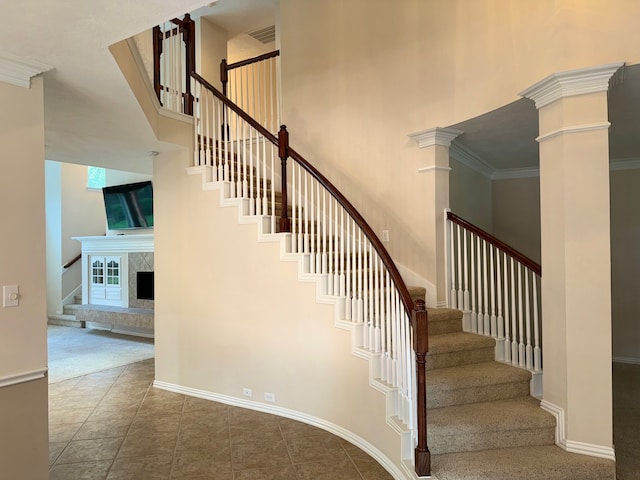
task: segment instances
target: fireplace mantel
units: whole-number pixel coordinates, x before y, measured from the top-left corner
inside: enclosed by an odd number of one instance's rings
[[[81,242],[82,246],[82,253],[123,253],[146,252],[154,252],[154,234],[141,234],[137,235],[119,235],[97,236],[73,237],[72,238]]]
[[[82,304],[89,304],[113,306],[126,308],[130,307],[141,307],[140,302],[136,298],[136,272],[144,269],[136,266],[142,262],[146,267],[146,271],[153,271],[154,235],[150,234],[119,235],[72,237],[82,243]],[[133,260],[135,256],[139,261],[142,254],[143,262]],[[148,305],[143,305],[142,308],[153,308]],[[93,273],[91,262],[95,262]],[[151,255],[148,261],[143,258]],[[133,261],[130,270],[129,261]],[[130,292],[134,299],[130,300]]]

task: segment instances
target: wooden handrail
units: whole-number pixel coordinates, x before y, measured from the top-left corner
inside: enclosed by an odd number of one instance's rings
[[[265,60],[274,57],[279,56],[280,52],[279,49],[271,52],[247,59],[230,64],[226,64],[226,71],[245,66]]]
[[[287,145],[284,151],[299,164],[328,191],[332,194],[344,209],[348,212],[365,234],[377,252],[397,287],[406,312],[410,317],[414,308],[414,303],[408,290],[395,264],[383,244],[363,217],[338,189],[323,175],[296,151]],[[232,102],[196,72],[190,75],[199,82],[228,107],[255,129],[280,150],[279,139],[272,134],[249,115]]]
[[[82,253],[79,254],[71,260],[64,264],[63,267],[64,269],[68,269],[69,268],[82,258]]]
[[[535,262],[523,254],[508,245],[487,232],[449,211],[447,213],[447,218],[454,223],[474,233],[479,237],[512,257],[539,276],[541,276],[541,265]]]
[[[229,70],[235,69],[265,60],[279,56],[280,52],[279,49],[271,52],[247,59],[230,64],[228,64],[226,59],[222,59],[220,66],[220,79],[222,87],[222,92],[226,97],[227,93],[228,74]]]
[[[415,470],[418,476],[430,476],[430,453],[427,445],[426,374],[426,355],[428,351],[428,315],[423,300],[418,300],[415,305],[407,287],[390,255],[380,240],[359,212],[333,184],[294,149],[289,146],[289,135],[286,126],[282,125],[277,137],[275,136],[198,74],[194,72],[191,76],[223,103],[223,108],[227,108],[234,112],[276,147],[282,164],[282,194],[283,202],[280,223],[281,231],[291,231],[290,220],[287,216],[287,206],[286,163],[289,156],[331,194],[362,230],[381,259],[397,289],[413,330],[414,340],[416,378],[417,416],[417,444],[415,450]]]

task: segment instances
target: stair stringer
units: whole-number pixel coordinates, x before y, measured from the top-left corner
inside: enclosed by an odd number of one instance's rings
[[[316,282],[316,303],[334,305],[334,326],[351,332],[351,354],[368,362],[369,386],[375,390],[385,395],[386,411],[386,424],[400,436],[402,477],[397,478],[416,480],[423,478],[436,478],[434,477],[417,477],[413,467],[413,453],[416,445],[413,439],[411,429],[400,420],[397,415],[400,403],[399,390],[380,379],[380,354],[363,349],[363,322],[353,322],[344,319],[344,309],[345,298],[327,294],[327,275],[308,273],[309,254],[291,252],[291,233],[274,233],[275,224],[274,217],[262,215],[250,215],[249,200],[244,198],[229,198],[230,183],[223,181],[213,181],[213,172],[211,166],[186,167],[187,175],[200,175],[202,179],[201,187],[204,192],[218,190],[220,196],[219,201],[221,207],[236,207],[238,214],[237,220],[239,225],[255,224],[257,228],[257,242],[262,243],[271,243],[278,242],[280,246],[280,261],[298,262],[298,282]],[[358,445],[383,464],[389,465],[388,459],[380,459],[377,451],[367,451],[366,443]]]

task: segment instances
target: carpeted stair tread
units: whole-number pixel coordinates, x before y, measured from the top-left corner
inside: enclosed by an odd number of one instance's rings
[[[409,293],[411,297],[414,302],[419,299],[425,301],[426,297],[426,288],[417,286],[407,286]]]
[[[489,348],[493,349],[495,346],[495,342],[492,338],[470,333],[460,332],[454,332],[445,334],[429,336],[429,355],[434,355],[451,352],[456,352],[481,348]]]
[[[531,375],[528,371],[493,361],[481,363],[464,365],[447,368],[431,370],[427,376],[427,409],[492,401],[520,397],[529,395]]]
[[[427,384],[428,392],[432,393],[445,390],[457,390],[457,389],[517,382],[529,382],[532,374],[527,370],[515,367],[494,361],[486,362],[432,370],[427,376]]]
[[[455,453],[432,456],[432,473],[440,480],[512,480],[516,479],[539,480],[611,480],[615,479],[615,462],[608,460],[567,452],[556,446],[535,446],[531,447],[509,448],[471,452]]]
[[[436,454],[528,446],[553,445],[555,440],[555,417],[539,408],[539,401],[529,397],[521,397],[512,399],[461,405],[431,410],[429,414],[428,443],[431,453]]]
[[[549,413],[540,408],[540,401],[532,397],[527,396],[518,398],[432,409],[429,413],[429,433],[434,436],[443,435],[465,435],[498,431],[519,430],[538,428],[546,428],[555,429],[555,418]]]
[[[462,332],[462,312],[456,309],[440,308],[429,308],[428,310],[429,333],[430,337],[442,334],[458,332]]]

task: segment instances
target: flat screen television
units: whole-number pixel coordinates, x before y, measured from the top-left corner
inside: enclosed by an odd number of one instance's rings
[[[142,182],[122,185],[106,187],[102,188],[105,206],[108,228],[110,230],[119,230],[145,228],[152,228],[154,223],[153,212],[153,191],[151,181]]]

